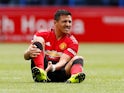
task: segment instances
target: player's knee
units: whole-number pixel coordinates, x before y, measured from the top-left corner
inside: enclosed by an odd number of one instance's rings
[[[31,41],[34,42],[39,42],[44,46],[45,45],[45,41],[43,37],[34,36],[33,40]]]
[[[84,62],[83,58],[78,58],[74,60],[72,64],[72,65],[77,64],[81,64],[83,67]]]
[[[38,49],[43,50],[43,45],[39,42],[34,42],[33,44],[37,46],[37,48],[40,48]]]

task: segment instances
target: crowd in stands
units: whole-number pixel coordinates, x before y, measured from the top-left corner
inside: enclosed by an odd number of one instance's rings
[[[0,0],[0,6],[11,5],[9,6],[14,6],[19,5],[19,6],[34,5],[38,5],[41,6],[39,5],[46,6],[51,6],[49,5],[54,6],[120,6],[121,7],[122,6],[123,8],[124,4],[124,0]]]

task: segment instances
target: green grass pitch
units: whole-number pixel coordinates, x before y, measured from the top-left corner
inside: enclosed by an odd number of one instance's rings
[[[86,77],[85,81],[81,82],[83,83],[76,84],[56,83],[34,83],[31,76],[30,67],[30,62],[23,59],[23,54],[25,50],[28,46],[28,44],[6,44],[0,43],[0,93],[123,93],[124,91],[124,45],[123,43],[119,44],[99,43],[86,43],[80,44],[79,50],[78,54],[83,56],[85,61],[84,68],[84,70],[87,76]]]

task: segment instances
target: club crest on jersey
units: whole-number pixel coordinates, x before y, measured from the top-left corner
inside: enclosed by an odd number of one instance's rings
[[[63,50],[67,48],[67,44],[64,42],[60,44],[59,47],[62,51]]]

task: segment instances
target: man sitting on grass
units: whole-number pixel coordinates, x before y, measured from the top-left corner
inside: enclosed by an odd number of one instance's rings
[[[82,56],[77,56],[78,48],[78,42],[73,35],[70,34],[70,30],[72,26],[72,16],[70,12],[66,10],[59,10],[55,13],[54,20],[54,28],[50,30],[38,31],[34,36],[32,42],[29,47],[25,52],[24,54],[24,58],[27,60],[31,59],[31,65],[32,75],[35,82],[61,82],[74,83],[78,83],[82,82],[85,78],[85,75],[83,69],[83,61],[84,61]]]

